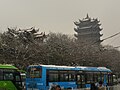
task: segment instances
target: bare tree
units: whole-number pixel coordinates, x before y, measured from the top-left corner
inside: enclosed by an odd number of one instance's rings
[[[35,57],[35,56],[37,52],[35,47],[37,47],[41,44],[39,43],[43,43],[44,38],[46,38],[45,33],[44,34],[42,33],[38,34],[38,32],[39,30],[34,28],[26,29],[18,29],[17,31],[17,28],[8,28],[8,31],[4,32],[1,36],[1,47],[2,53],[1,53],[3,57],[4,55],[5,59],[3,63],[13,63],[18,66],[20,67],[24,66],[23,64],[27,65],[28,64],[32,64],[33,61],[32,58]]]
[[[120,55],[120,51],[117,50],[110,46],[95,45],[88,42],[84,43],[79,42],[74,38],[68,35],[60,33],[48,33],[50,34],[46,36],[45,33],[39,33],[38,35],[38,29],[33,28],[27,29],[15,29],[17,28],[11,29],[9,27],[8,31],[7,31],[0,35],[0,59],[1,63],[10,63],[14,64],[20,68],[23,68],[31,64],[46,64],[65,65],[70,65],[95,66],[99,67],[100,66],[104,66],[109,68],[115,72],[119,72],[120,71],[118,67],[120,67],[119,62],[120,64],[120,59],[119,61]]]

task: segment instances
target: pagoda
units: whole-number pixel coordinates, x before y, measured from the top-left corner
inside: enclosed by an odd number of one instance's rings
[[[83,43],[95,44],[99,44],[99,46],[102,41],[101,39],[100,41],[100,37],[104,34],[100,34],[100,31],[103,29],[101,28],[100,27],[101,24],[98,22],[101,22],[97,19],[93,19],[95,18],[91,19],[88,15],[88,13],[85,19],[84,17],[81,21],[80,18],[78,22],[77,21],[73,23],[77,26],[74,28],[74,29],[76,33],[75,36],[77,39],[79,41]]]

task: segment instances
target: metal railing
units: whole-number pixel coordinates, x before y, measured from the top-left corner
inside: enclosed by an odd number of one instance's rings
[[[109,86],[105,89],[108,90],[120,90],[120,84],[113,86]]]
[[[6,88],[0,87],[0,90],[16,90],[16,88]]]
[[[103,90],[120,90],[120,84],[117,85],[105,87],[104,88]],[[89,89],[83,88],[79,89],[67,89],[68,90],[91,90],[88,88]],[[0,87],[0,90],[15,90],[17,89],[13,89],[9,88],[11,89],[3,88]],[[36,89],[31,89],[34,90]],[[63,90],[63,89],[62,88],[62,90]],[[65,90],[66,90],[66,89],[65,89]]]
[[[117,85],[104,87],[105,88],[100,90],[120,90],[120,84]],[[83,88],[79,89],[70,89],[73,90],[91,90],[88,88],[89,89]],[[69,88],[68,90],[70,90]],[[99,89],[98,88],[98,90],[99,90]]]

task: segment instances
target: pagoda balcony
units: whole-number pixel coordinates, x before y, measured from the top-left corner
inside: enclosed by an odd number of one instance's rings
[[[99,33],[100,31],[100,29],[94,29],[90,28],[86,29],[82,29],[74,28],[74,30],[78,33],[89,33],[87,32],[94,33]]]
[[[93,27],[91,26],[88,26],[84,27],[79,27],[79,29],[89,29]]]
[[[102,34],[100,34],[100,37],[104,35]]]
[[[77,32],[79,32],[77,28],[75,28],[73,29]]]
[[[78,24],[80,25],[76,25],[77,27],[81,28],[88,27],[97,28],[102,24],[94,23],[85,23],[87,24],[83,23]]]
[[[81,24],[78,22],[74,22],[75,25],[78,26]]]
[[[84,36],[95,37],[99,37],[103,36],[103,34],[97,33],[79,33],[76,35],[80,36]]]
[[[74,34],[74,36],[78,38],[78,34]]]

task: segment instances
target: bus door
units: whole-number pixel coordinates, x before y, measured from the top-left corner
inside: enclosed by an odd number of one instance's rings
[[[15,72],[14,75],[14,79],[15,77],[14,81],[16,81],[12,83],[16,83],[15,84],[17,88],[22,88],[22,82],[20,74],[20,72]]]
[[[109,74],[108,72],[108,84],[110,87],[113,83],[113,78],[112,74]]]
[[[81,74],[77,74],[77,88],[81,88]]]
[[[60,72],[57,70],[47,70],[46,75],[46,86],[49,86],[49,84],[54,82],[58,82],[59,80],[58,75],[59,77],[58,73]]]
[[[85,86],[85,75],[80,71],[81,72],[78,72],[76,77],[77,79],[76,78],[77,82],[77,88],[84,88]]]
[[[42,82],[42,68],[40,67],[30,67],[27,69],[26,82],[26,90],[31,89],[29,90],[33,90],[37,88],[42,88],[43,89],[44,82]]]

